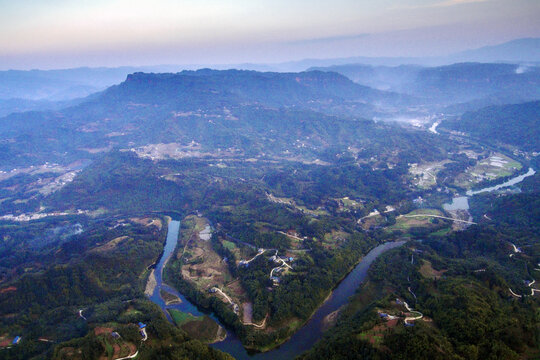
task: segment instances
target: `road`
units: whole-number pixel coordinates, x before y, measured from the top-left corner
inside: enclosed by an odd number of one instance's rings
[[[254,260],[259,256],[263,254],[270,249],[261,249],[263,248],[259,249],[257,254],[252,258],[250,260],[246,260],[240,261],[239,265],[244,265],[248,264]]]
[[[418,320],[423,318],[423,314],[418,311],[416,311],[409,307],[410,306],[406,303],[408,302],[403,302],[404,305],[407,310],[411,313],[416,313],[419,315],[415,316],[405,317],[404,323],[408,324],[410,322],[408,321],[413,321]]]
[[[367,218],[375,216],[380,214],[380,212],[379,211],[375,209],[375,210],[371,212],[367,215],[359,219],[358,219],[357,223],[360,224],[361,224],[362,220]]]
[[[412,294],[416,301],[417,298],[415,294],[411,289],[412,288],[408,287],[408,291]]]
[[[148,338],[146,330],[146,328],[142,328],[141,331],[143,338],[142,336],[142,341],[146,341]]]
[[[233,302],[231,298],[220,289],[218,287],[217,287],[210,288],[216,292],[218,292],[224,296],[229,303],[233,306],[233,310],[235,314],[239,315],[239,306],[235,303]]]
[[[536,281],[537,280],[532,280],[534,281],[530,282],[528,286],[531,288],[531,294],[529,295],[533,296],[535,292],[539,292],[540,294],[540,290],[539,290],[532,288],[532,286]]]
[[[521,298],[522,296],[517,294],[514,292],[513,291],[511,288],[508,288],[511,294],[516,297]]]
[[[115,359],[115,360],[119,360],[130,359],[135,358],[138,354],[138,350],[132,355],[120,358]]]
[[[292,269],[292,267],[286,263],[284,259],[283,259],[278,256],[277,255],[277,250],[275,255],[277,260],[282,262],[282,265],[279,266],[272,269],[270,274],[270,278],[274,277],[273,276],[273,272],[284,267],[289,267],[287,268]]]
[[[517,247],[516,246],[516,245],[512,243],[510,243],[513,248],[514,253],[519,253],[522,251]]]
[[[444,219],[453,221],[458,222],[465,223],[469,224],[476,225],[477,223],[471,221],[456,219],[453,218],[436,215],[426,214],[419,214],[415,215],[401,215],[396,218],[404,217],[408,218],[419,217],[431,217]]]

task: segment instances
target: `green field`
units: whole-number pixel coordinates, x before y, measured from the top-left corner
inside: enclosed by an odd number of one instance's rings
[[[211,342],[215,341],[218,335],[220,327],[213,319],[206,315],[202,316],[197,316],[174,309],[168,309],[168,310],[176,325],[187,333],[190,337],[206,342]]]
[[[444,220],[431,217],[427,216],[416,216],[419,215],[432,215],[445,216],[439,210],[433,209],[418,209],[409,213],[402,217],[396,218],[396,223],[393,225],[386,228],[386,232],[387,231],[391,232],[397,230],[403,231],[407,231],[414,227],[433,227],[436,222],[444,221]],[[407,216],[411,216],[415,214],[415,217],[405,217]]]
[[[175,324],[179,327],[190,321],[197,321],[202,319],[201,317],[197,317],[192,315],[193,314],[183,312],[175,309],[168,309],[169,312]]]
[[[457,176],[454,183],[458,186],[468,189],[481,182],[509,176],[520,170],[522,166],[520,163],[502,154],[495,153],[485,159],[479,161],[474,167],[467,169],[467,171]]]
[[[236,246],[233,242],[225,240],[223,240],[222,243],[224,247],[230,250],[234,250],[236,247]]]

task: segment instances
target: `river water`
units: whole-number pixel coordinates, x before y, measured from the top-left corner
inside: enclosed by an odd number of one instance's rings
[[[336,288],[322,306],[318,308],[309,321],[286,342],[279,347],[271,351],[263,353],[249,354],[243,346],[237,336],[232,331],[228,331],[226,339],[210,346],[230,354],[239,360],[248,359],[291,359],[310,349],[323,336],[323,322],[325,317],[347,303],[350,296],[354,294],[366,277],[369,267],[380,255],[389,250],[404,245],[404,241],[390,242],[377,246],[368,253],[344,279]],[[150,299],[162,308],[168,319],[172,321],[166,309],[176,309],[184,312],[188,312],[196,316],[201,316],[205,314],[182,295],[178,291],[163,283],[162,278],[163,268],[173,253],[178,241],[180,222],[174,220],[169,223],[167,238],[163,254],[155,269],[156,286]],[[183,303],[166,306],[160,295],[161,288],[179,297]],[[215,316],[211,314],[212,318],[223,326]]]
[[[529,168],[527,173],[517,176],[506,181],[498,185],[493,186],[480,189],[475,191],[469,190],[466,192],[466,196],[462,196],[454,197],[451,202],[443,205],[444,210],[450,211],[457,210],[469,210],[468,198],[474,195],[485,192],[490,192],[498,190],[502,188],[509,187],[517,184],[524,180],[527,177],[534,175],[537,172],[533,169]]]

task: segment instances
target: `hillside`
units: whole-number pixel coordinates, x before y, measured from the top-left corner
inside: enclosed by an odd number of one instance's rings
[[[404,93],[421,99],[425,105],[438,106],[443,110],[449,105],[454,105],[450,110],[457,111],[464,109],[476,109],[487,106],[535,100],[540,98],[540,68],[536,66],[525,66],[510,64],[471,63],[460,63],[451,65],[434,67],[404,66],[391,67],[383,66],[374,66],[355,64],[317,68],[322,71],[334,71],[344,75],[360,84],[386,90]]]
[[[375,359],[468,359],[473,358],[518,359],[538,357],[538,327],[537,322],[538,298],[534,287],[539,255],[537,223],[530,220],[538,218],[538,207],[531,206],[539,201],[538,193],[501,196],[487,195],[481,201],[481,207],[476,210],[483,215],[487,209],[490,217],[481,219],[483,224],[445,236],[432,235],[421,242],[412,242],[379,258],[369,271],[369,281],[364,284],[346,307],[340,311],[337,323],[311,351],[303,355],[300,359],[351,359],[351,351]],[[511,248],[514,242],[521,250],[515,254]],[[520,208],[531,204],[526,212]],[[478,207],[478,199],[472,205]]]
[[[525,151],[539,151],[538,140],[540,137],[540,101],[526,103],[489,107],[473,112],[468,112],[462,115],[459,119],[452,121],[444,122],[441,127],[467,133],[474,137],[479,138],[485,141],[497,144],[504,143],[513,145]]]
[[[115,147],[133,147],[162,143],[178,143],[180,148],[191,146],[199,152],[228,150],[250,153],[270,152],[274,154],[292,150],[302,141],[307,152],[351,141],[355,138],[368,139],[381,130],[385,133],[384,126],[357,118],[373,111],[373,103],[395,105],[403,100],[397,95],[361,86],[336,73],[312,72],[294,74],[264,73],[231,70],[227,71],[202,70],[175,74],[132,74],[122,83],[90,97],[80,104],[58,111],[19,113],[0,119],[0,134],[4,140],[0,145],[3,152],[10,155],[1,166],[8,167],[31,165],[52,161],[65,164],[80,158],[89,158]],[[274,138],[273,145],[265,138]]]
[[[536,62],[540,61],[540,38],[525,38],[514,40],[500,44],[473,49],[457,53],[450,56],[453,61],[464,61],[487,62],[500,62],[504,61],[509,62]]]

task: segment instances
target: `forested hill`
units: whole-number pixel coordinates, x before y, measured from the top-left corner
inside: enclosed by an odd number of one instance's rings
[[[485,141],[512,144],[526,151],[538,151],[538,139],[540,139],[540,101],[500,106],[492,106],[473,112],[467,112],[459,119],[449,122],[444,122],[441,127],[468,133],[475,137],[481,138]]]
[[[403,130],[362,120],[360,114],[370,114],[375,107],[370,103],[400,103],[400,95],[376,90],[356,84],[345,77],[336,73],[310,72],[281,74],[231,70],[227,71],[200,70],[175,74],[154,74],[136,73],[129,76],[126,81],[88,98],[80,104],[58,111],[19,113],[0,119],[0,138],[8,139],[0,143],[0,149],[6,156],[5,168],[42,164],[46,161],[64,163],[85,158],[93,158],[96,154],[116,148],[128,148],[163,143],[175,143],[181,146],[193,145],[192,141],[200,145],[196,150],[202,152],[228,148],[232,151],[281,154],[286,151],[308,153],[318,152],[331,146],[350,146],[353,140],[399,137]]]
[[[166,74],[135,73],[128,76],[125,82],[106,91],[103,95],[114,101],[118,96],[124,99],[151,101],[162,104],[171,103],[181,105],[180,109],[197,110],[200,106],[217,105],[221,103],[239,102],[274,107],[320,108],[324,104],[352,101],[360,103],[377,102],[397,102],[400,97],[396,94],[377,90],[357,84],[340,74],[329,72],[314,71],[297,73],[280,73],[232,70],[221,71],[206,69],[195,71],[185,71],[175,74],[170,73]]]
[[[443,106],[454,105],[450,110],[475,109],[491,105],[498,105],[536,100],[540,99],[540,68],[536,66],[523,66],[516,64],[458,63],[450,65],[434,67],[406,66],[389,67],[385,66],[374,66],[355,64],[317,68],[319,70],[337,72],[346,76],[360,84],[410,95],[420,98],[427,104]]]

